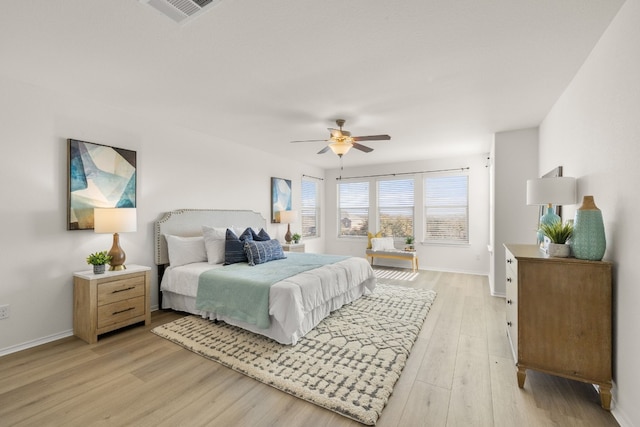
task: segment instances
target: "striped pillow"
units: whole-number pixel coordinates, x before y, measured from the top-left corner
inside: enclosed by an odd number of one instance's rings
[[[285,257],[280,241],[273,239],[266,241],[260,241],[246,240],[244,244],[244,249],[250,266],[254,266],[260,264],[270,261],[286,258]]]
[[[244,247],[244,242],[252,239],[251,229],[247,228],[239,237],[230,229],[226,229],[225,250],[225,260],[224,265],[228,265],[241,262],[248,262]]]

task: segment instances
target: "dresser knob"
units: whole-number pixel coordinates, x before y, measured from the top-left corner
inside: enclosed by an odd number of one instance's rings
[[[512,259],[507,259],[507,263],[510,264],[512,263]]]
[[[512,326],[512,322],[510,321],[506,323],[508,324],[507,325],[510,327]]]
[[[512,304],[512,300],[510,298],[508,301],[507,299],[507,304],[511,305]]]
[[[512,281],[511,277],[507,277],[507,282],[511,283]]]

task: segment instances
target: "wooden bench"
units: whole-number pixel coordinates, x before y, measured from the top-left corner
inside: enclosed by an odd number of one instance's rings
[[[418,260],[416,251],[392,250],[381,250],[375,251],[371,249],[367,249],[366,254],[367,258],[370,258],[370,262],[372,267],[374,264],[374,258],[398,259],[403,260],[411,261],[412,271],[414,272],[418,270]]]

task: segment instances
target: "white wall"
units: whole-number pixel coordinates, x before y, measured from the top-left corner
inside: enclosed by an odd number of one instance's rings
[[[489,172],[487,166],[487,154],[467,157],[386,164],[364,167],[349,167],[346,157],[344,170],[334,169],[326,171],[325,187],[327,219],[325,218],[326,229],[325,238],[327,251],[331,253],[364,257],[367,242],[366,238],[338,238],[337,193],[337,176],[348,177],[438,170],[469,167],[469,235],[470,241],[469,245],[429,245],[420,243],[423,232],[422,224],[416,221],[415,227],[416,235],[416,248],[419,259],[420,270],[431,270],[461,272],[484,275],[488,273],[489,256],[487,251],[489,223]],[[415,205],[422,206],[422,179],[417,174]],[[384,265],[408,266],[407,262],[388,260],[379,260],[377,264]]]
[[[640,222],[637,217],[640,210],[640,170],[637,165],[640,158],[640,0],[627,0],[579,72],[540,126],[540,172],[560,164],[564,165],[564,175],[578,178],[578,196],[593,195],[604,217],[607,241],[606,259],[614,262],[614,414],[622,426],[640,426],[640,334],[640,271],[638,267],[638,240],[640,236]]]
[[[532,244],[536,241],[538,206],[526,206],[526,180],[538,177],[538,128],[532,128],[521,130],[501,132],[495,134],[491,152],[492,168],[492,195],[491,214],[493,226],[490,245],[492,249],[490,263],[490,289],[492,295],[504,296],[506,292],[505,250],[503,244],[508,243],[517,243]]]
[[[164,211],[183,208],[249,209],[260,212],[267,220],[269,234],[282,240],[287,227],[270,224],[270,176],[292,179],[294,208],[299,208],[301,174],[323,177],[323,170],[289,161],[266,153],[233,145],[189,130],[153,123],[84,99],[73,99],[60,94],[0,77],[0,140],[4,149],[0,159],[0,173],[2,178],[0,220],[4,224],[1,243],[0,269],[2,276],[0,287],[0,305],[10,304],[10,319],[0,320],[0,354],[70,334],[72,329],[72,272],[90,269],[84,260],[89,253],[110,248],[113,236],[96,234],[91,231],[66,231],[67,175],[67,138],[73,138],[137,151],[138,173],[137,188],[138,232],[121,234],[121,244],[127,255],[127,262],[152,266],[152,305],[157,307],[157,280],[153,258],[153,222]],[[324,252],[323,239],[305,239],[309,251]]]

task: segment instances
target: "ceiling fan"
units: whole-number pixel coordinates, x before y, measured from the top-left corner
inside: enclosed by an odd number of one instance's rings
[[[309,140],[291,141],[292,143],[307,142],[328,142],[330,143],[316,154],[322,154],[331,149],[336,154],[341,157],[349,151],[352,147],[366,153],[373,151],[373,148],[368,147],[358,143],[358,141],[366,141],[389,140],[392,138],[388,135],[353,136],[352,137],[350,132],[342,129],[345,122],[345,119],[337,119],[336,123],[340,129],[327,128],[329,129],[331,137],[327,140]]]

